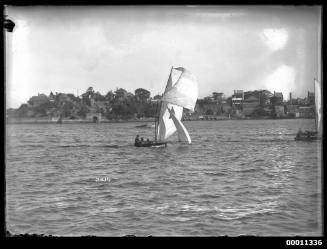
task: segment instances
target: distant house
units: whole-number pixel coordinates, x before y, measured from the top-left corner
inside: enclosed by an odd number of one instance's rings
[[[315,114],[314,112],[314,108],[311,106],[302,106],[300,107],[299,108],[299,117],[302,118],[314,118]]]
[[[283,102],[283,93],[281,92],[274,92],[274,95],[273,95],[276,99],[276,103],[274,104],[281,105]]]
[[[243,114],[247,116],[252,114],[260,105],[260,103],[259,98],[258,98],[254,96],[251,96],[249,97],[243,101]]]
[[[49,101],[49,98],[44,94],[38,94],[37,96],[33,96],[28,100],[28,104],[33,107],[36,107],[41,105]]]
[[[287,116],[291,116],[296,117],[296,113],[299,113],[299,106],[297,105],[291,104],[287,104],[285,107],[285,112]]]
[[[306,102],[308,102],[305,104],[310,105],[314,105],[315,101],[315,96],[314,92],[310,92],[308,91]]]
[[[236,107],[236,109],[240,109],[242,108],[242,104],[244,100],[244,91],[242,90],[234,90],[234,94],[232,96],[232,106]]]
[[[218,92],[213,92],[212,95],[214,101],[218,103],[222,103],[223,101],[223,99],[224,93]]]
[[[295,105],[305,105],[306,104],[306,100],[302,98],[295,98],[297,99],[292,99],[292,104]]]
[[[285,117],[285,112],[284,105],[275,105],[274,108],[276,117]]]

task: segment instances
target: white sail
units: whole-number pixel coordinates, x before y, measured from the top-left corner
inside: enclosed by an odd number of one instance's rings
[[[179,78],[175,84],[169,89],[166,89],[162,100],[166,102],[186,108],[192,111],[194,111],[194,109],[198,95],[198,89],[197,82],[195,76],[185,69],[185,68],[180,67],[174,69],[182,72]]]
[[[169,118],[169,113],[167,108],[172,109],[170,108],[174,108],[175,112],[175,115],[177,119],[182,119],[183,107],[178,106],[162,101],[160,110],[159,121],[157,132],[158,139],[159,141],[163,141],[165,140],[176,132],[176,127],[172,119]],[[173,68],[172,67],[168,81],[166,86],[165,93],[172,89],[172,88],[176,83],[180,76],[182,72]]]
[[[170,108],[172,109],[168,109],[168,112],[169,110],[171,121],[172,119],[177,129],[178,137],[180,142],[186,142],[190,144],[191,144],[191,139],[185,127],[180,120],[175,115],[174,108]]]
[[[320,83],[315,79],[314,85],[315,91],[315,107],[316,123],[318,134],[322,135],[320,134],[322,134],[321,128],[322,130],[322,118],[321,101],[321,90]]]

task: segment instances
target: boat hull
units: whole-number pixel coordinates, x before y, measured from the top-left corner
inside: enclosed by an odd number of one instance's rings
[[[317,137],[295,137],[295,140],[298,141],[314,141],[320,139]]]
[[[167,143],[165,142],[155,142],[153,143],[135,143],[134,145],[137,147],[167,147]]]
[[[139,125],[135,127],[137,128],[155,128],[155,126],[154,125],[142,124],[144,125]]]
[[[303,133],[298,133],[295,138],[296,141],[312,141],[317,140],[319,139],[318,134],[317,132],[311,131],[307,131]]]

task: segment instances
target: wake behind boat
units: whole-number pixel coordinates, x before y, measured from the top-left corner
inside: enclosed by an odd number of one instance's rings
[[[172,66],[163,97],[160,101],[160,109],[159,116],[156,115],[155,124],[155,141],[143,141],[137,136],[135,140],[135,147],[148,147],[167,146],[167,139],[177,131],[179,142],[184,142],[191,145],[191,139],[185,127],[181,121],[183,112],[183,108],[190,109],[188,110],[193,111],[198,97],[198,85],[195,76],[183,67],[173,68]],[[159,100],[157,103],[157,107],[156,114],[158,113]]]

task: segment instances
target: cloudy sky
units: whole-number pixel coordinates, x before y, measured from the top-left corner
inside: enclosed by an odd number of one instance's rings
[[[320,12],[320,7],[268,6],[261,7],[229,6],[167,6],[161,7],[129,6],[94,6],[80,7],[74,6],[52,7],[43,6],[21,7],[7,6],[6,13],[16,24],[14,32],[6,34],[6,87],[7,107],[15,108],[24,103],[33,95],[40,93],[60,92],[81,94],[90,86],[103,94],[121,87],[131,92],[140,87],[150,90],[153,95],[163,92],[171,66],[177,67],[182,66],[187,68],[197,77],[199,84],[199,97],[205,97],[215,91],[224,93],[228,96],[232,94],[234,89],[252,90],[259,89],[282,91],[286,100],[291,90],[294,97],[304,97],[308,90],[313,91],[313,83],[318,71],[318,23]]]

